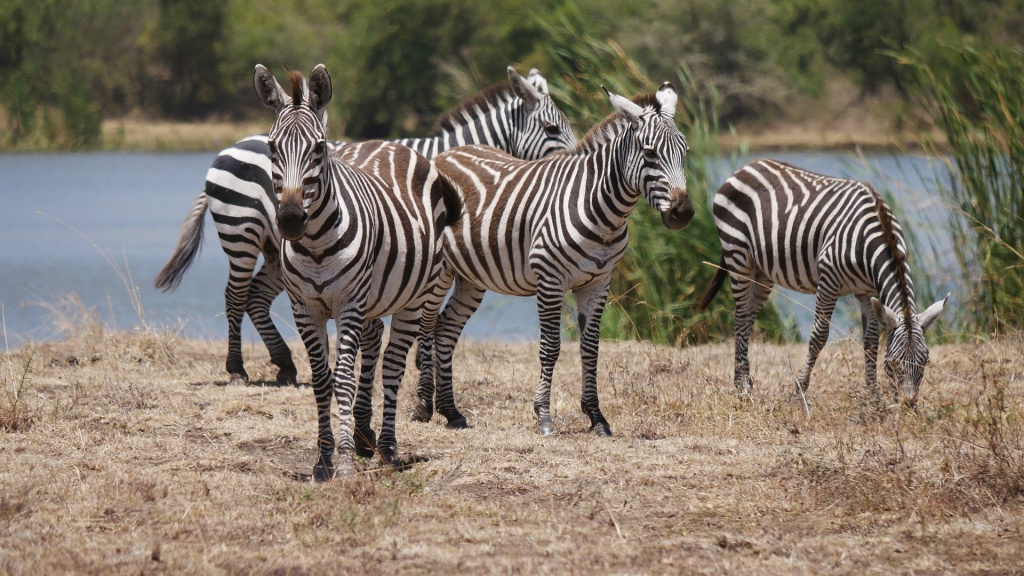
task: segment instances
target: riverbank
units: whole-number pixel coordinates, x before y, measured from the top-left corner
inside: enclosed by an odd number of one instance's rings
[[[927,126],[917,113],[894,94],[883,90],[876,94],[860,94],[847,80],[837,79],[827,83],[825,95],[821,98],[797,97],[788,109],[766,118],[744,122],[732,127],[724,127],[718,138],[720,151],[725,155],[737,150],[760,151],[820,151],[843,150],[880,151],[904,151],[920,149],[925,141],[943,145],[944,137],[940,132]],[[224,121],[192,122],[151,121],[133,117],[104,120],[102,131],[105,149],[131,151],[217,151],[246,136],[266,132],[270,125],[269,115],[264,121],[229,122]]]
[[[362,462],[360,475],[316,487],[307,481],[315,456],[315,418],[310,387],[230,386],[223,371],[224,341],[184,341],[171,332],[113,332],[81,327],[64,341],[29,345],[0,356],[0,460],[1,570],[12,574],[57,572],[504,573],[512,572],[773,573],[1013,572],[1018,569],[1024,532],[1024,389],[1024,337],[933,347],[918,412],[873,407],[864,393],[860,345],[850,339],[828,345],[820,356],[810,391],[811,417],[791,399],[792,368],[802,363],[805,346],[752,345],[752,366],[759,393],[753,403],[737,400],[731,384],[732,352],[730,343],[679,349],[636,343],[603,343],[599,371],[602,407],[616,435],[612,440],[593,437],[579,409],[579,345],[565,344],[555,375],[552,404],[558,435],[538,437],[531,402],[537,369],[537,344],[460,344],[455,359],[457,400],[474,428],[462,432],[409,421],[417,370],[410,366],[400,397],[398,429],[400,454],[413,465],[401,474],[382,471],[376,461]],[[274,371],[263,348],[247,344],[244,351],[254,382],[273,381]],[[297,358],[301,383],[310,381],[305,356]]]

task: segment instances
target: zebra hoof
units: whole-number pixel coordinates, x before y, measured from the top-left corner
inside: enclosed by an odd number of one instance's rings
[[[465,429],[469,428],[467,420],[461,413],[456,413],[452,416],[446,416],[448,421],[447,420],[446,428],[451,429]]]
[[[376,443],[376,437],[375,432],[371,429],[360,429],[356,428],[354,432],[354,438],[355,452],[356,456],[366,458],[372,458],[375,454],[377,450]]]
[[[335,474],[335,470],[330,458],[321,455],[314,467],[312,475],[312,480],[317,483],[323,483],[332,479]]]
[[[544,436],[548,436],[554,434],[554,428],[553,423],[550,418],[546,418],[539,421],[539,431],[540,435]]]
[[[280,386],[293,386],[297,385],[297,369],[292,365],[291,367],[282,367],[279,371],[275,382]]]
[[[426,423],[431,420],[433,413],[433,408],[426,403],[420,402],[413,411],[412,417],[413,421]]]
[[[398,456],[396,446],[392,445],[388,446],[382,446],[379,448],[380,460],[383,465],[397,469],[401,468],[402,464]]]
[[[242,374],[235,373],[229,374],[229,385],[242,386],[246,386],[249,382],[249,378],[247,374],[243,372]]]
[[[599,437],[612,437],[613,435],[609,425],[607,422],[598,422],[600,423],[593,424],[591,428],[592,433]]]

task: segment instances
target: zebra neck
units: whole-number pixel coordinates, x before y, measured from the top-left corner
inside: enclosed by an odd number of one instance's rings
[[[592,230],[609,239],[614,239],[620,237],[635,206],[641,196],[640,191],[629,185],[623,169],[624,162],[618,138],[606,145],[576,157],[576,161],[583,163],[580,172],[588,174],[589,181],[581,184],[580,192],[585,215],[593,215]]]
[[[895,264],[892,260],[880,267],[875,279],[879,300],[888,308],[902,317],[906,308],[912,314],[916,314],[916,306],[912,280],[908,269],[898,270],[894,269]],[[905,295],[896,276],[897,272],[904,274],[906,290]]]

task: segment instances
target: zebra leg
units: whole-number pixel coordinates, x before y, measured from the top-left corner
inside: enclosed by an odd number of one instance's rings
[[[875,316],[870,301],[872,296],[868,295],[859,297],[862,315],[863,346],[865,357],[865,371],[866,387],[871,398],[877,405],[881,406],[881,399],[877,385],[877,361],[879,345],[879,340],[881,325]]]
[[[372,428],[372,397],[377,363],[379,358],[383,333],[383,321],[378,319],[364,321],[360,344],[361,358],[361,366],[358,391],[355,402],[354,411],[355,430],[354,443],[356,456],[370,458],[376,453],[376,436]]]
[[[433,415],[435,390],[436,367],[435,342],[438,323],[438,312],[453,282],[454,277],[450,267],[442,263],[437,281],[431,284],[431,288],[421,309],[420,330],[418,337],[418,347],[415,357],[416,366],[420,371],[420,377],[417,383],[417,403],[412,417],[416,421],[428,422]],[[449,423],[454,416],[461,417],[454,405],[454,401],[452,397],[450,405],[446,405],[444,414],[449,416]]]
[[[401,382],[405,372],[409,351],[419,332],[420,324],[420,314],[418,309],[400,311],[392,315],[389,338],[384,354],[382,370],[383,390],[384,395],[382,424],[378,445],[381,461],[385,463],[394,465],[398,464],[397,451],[396,420],[398,397]]]
[[[560,354],[561,307],[565,296],[565,288],[541,284],[536,294],[541,332],[540,353],[541,373],[534,400],[534,406],[537,416],[540,435],[550,435],[555,431],[550,413],[550,392],[554,367]]]
[[[341,312],[335,319],[337,338],[336,362],[332,380],[334,395],[337,401],[340,424],[341,424],[337,443],[338,463],[335,469],[335,476],[342,476],[355,472],[354,459],[354,423],[353,406],[357,384],[354,371],[356,355],[359,350],[360,338],[364,325],[363,300],[358,307],[352,306]]]
[[[335,472],[333,457],[335,443],[331,423],[331,373],[328,362],[328,349],[329,343],[326,325],[318,325],[307,313],[304,307],[293,304],[293,312],[298,330],[308,353],[312,375],[312,386],[316,405],[318,425],[318,458],[313,470],[313,481],[324,482],[332,478]]]
[[[751,336],[756,315],[751,313],[751,305],[754,282],[744,274],[731,274],[731,285],[735,303],[734,321],[735,339],[734,366],[734,385],[741,394],[751,395],[753,391],[749,365],[749,341]]]
[[[817,289],[816,299],[815,320],[809,340],[808,358],[800,373],[797,383],[797,394],[801,396],[806,392],[810,380],[810,376],[819,353],[822,348],[828,340],[830,328],[830,320],[838,298],[838,289],[829,275],[823,273]]]
[[[226,369],[230,376],[232,384],[248,383],[249,377],[244,367],[241,349],[241,324],[247,305],[253,272],[258,254],[239,254],[233,253],[229,255],[230,269],[228,281],[225,291],[225,305],[228,324],[228,353],[226,363]]]
[[[606,302],[610,283],[610,277],[575,292],[579,314],[578,320],[580,332],[580,349],[583,373],[581,403],[582,410],[591,419],[591,431],[599,436],[608,437],[612,436],[610,426],[602,414],[599,405],[597,382],[597,371],[600,327],[601,319]]]
[[[453,294],[446,305],[436,328],[435,357],[437,361],[437,387],[436,392],[438,409],[448,420],[448,428],[467,428],[468,424],[465,418],[456,408],[454,401],[452,374],[452,358],[455,346],[467,321],[478,308],[485,293],[484,289],[459,276],[455,281]]]
[[[278,367],[277,385],[293,385],[297,383],[297,370],[293,362],[291,352],[272,320],[270,314],[270,308],[273,301],[284,289],[280,269],[280,264],[276,258],[266,257],[266,261],[252,280],[246,307],[246,311],[260,335],[270,354],[271,362]]]

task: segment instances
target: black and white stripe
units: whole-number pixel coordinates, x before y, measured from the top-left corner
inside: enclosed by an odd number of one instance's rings
[[[699,306],[706,308],[729,275],[735,300],[735,386],[746,394],[753,390],[749,372],[748,345],[756,315],[775,285],[816,295],[815,320],[809,342],[809,355],[797,381],[798,393],[806,391],[817,356],[828,339],[830,320],[838,297],[853,293],[861,303],[867,387],[875,389],[880,317],[888,330],[885,370],[897,383],[907,403],[914,404],[929,355],[923,332],[943,310],[945,298],[918,316],[903,233],[884,200],[868,185],[859,181],[819,175],[779,161],[761,159],[736,171],[716,192],[713,210],[723,251],[719,269]]]
[[[332,83],[324,65],[316,66],[305,84],[300,74],[292,73],[292,93],[290,99],[266,68],[257,66],[253,81],[262,102],[278,112],[268,138],[271,159],[273,191],[281,199],[275,223],[281,238],[280,253],[283,282],[290,298],[295,321],[310,358],[318,419],[319,458],[314,468],[314,479],[321,481],[351,470],[358,439],[371,443],[358,429],[353,410],[356,391],[355,360],[361,340],[378,326],[373,320],[392,315],[391,335],[384,356],[385,414],[377,447],[383,460],[391,462],[396,456],[395,411],[398,390],[410,346],[421,328],[431,329],[444,294],[440,288],[442,229],[461,212],[458,197],[446,187],[429,161],[405,146],[380,141],[347,146],[334,155],[329,152],[325,134],[324,108],[332,96]],[[339,460],[337,470],[332,459],[335,446],[330,411],[333,391],[342,425],[338,443]],[[330,370],[326,322],[335,321],[338,336],[335,369]]]
[[[220,152],[207,173],[205,189],[196,199],[183,225],[176,250],[156,279],[155,286],[163,291],[175,288],[198,253],[202,240],[202,220],[207,210],[211,212],[222,247],[229,259],[229,275],[225,293],[225,304],[228,323],[228,352],[226,368],[234,381],[248,381],[241,352],[241,326],[243,315],[248,313],[270,353],[271,360],[279,369],[279,383],[294,382],[296,374],[290,351],[271,319],[270,308],[272,302],[282,290],[278,249],[279,239],[273,224],[279,201],[272,193],[270,158],[266,135],[248,137]],[[576,141],[565,115],[556,107],[548,92],[546,80],[534,69],[525,79],[509,66],[509,82],[489,88],[442,116],[432,137],[400,141],[429,158],[451,147],[466,144],[484,144],[497,147],[518,157],[536,158],[574,146]],[[340,150],[344,142],[328,142],[329,150]],[[262,253],[264,262],[257,271],[258,258]]]
[[[554,432],[549,408],[552,372],[560,351],[560,322],[562,301],[569,290],[575,294],[578,308],[583,367],[581,404],[596,434],[611,435],[611,430],[599,407],[596,377],[600,320],[607,297],[611,273],[627,245],[627,220],[640,196],[661,213],[665,225],[676,230],[687,225],[694,212],[686,191],[684,168],[687,146],[673,119],[678,95],[668,82],[656,93],[634,101],[608,94],[617,112],[586,136],[575,149],[534,161],[521,161],[493,148],[474,146],[452,149],[433,160],[442,177],[458,190],[466,207],[461,221],[445,230],[445,260],[448,274],[454,274],[454,290],[435,331],[438,372],[437,409],[451,421],[461,419],[452,396],[452,353],[463,326],[479,305],[486,290],[517,296],[536,295],[541,325],[541,373],[534,401],[541,434]],[[429,394],[421,394],[420,403],[429,402]]]

